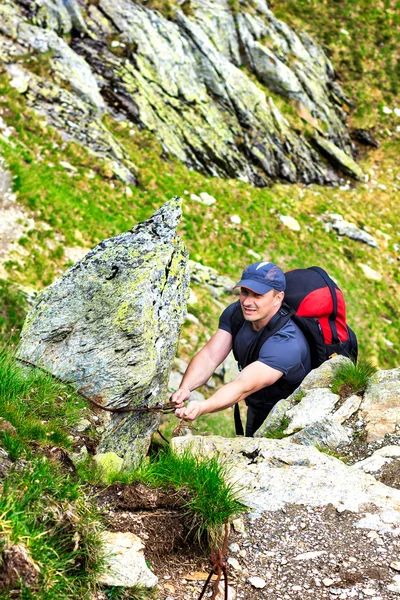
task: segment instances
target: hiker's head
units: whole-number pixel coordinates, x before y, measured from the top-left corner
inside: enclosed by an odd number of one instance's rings
[[[284,292],[286,285],[284,273],[278,266],[272,263],[260,262],[249,266],[243,271],[241,280],[235,287],[241,287],[240,300],[241,306],[245,320],[253,322],[254,328],[257,322],[260,326],[264,326],[269,320],[280,308],[284,297]]]
[[[243,271],[241,279],[236,285],[235,288],[237,287],[246,288],[257,294],[262,295],[272,291],[272,290],[277,293],[284,292],[286,287],[286,282],[284,273],[281,268],[273,263],[267,262],[259,262],[250,265]]]

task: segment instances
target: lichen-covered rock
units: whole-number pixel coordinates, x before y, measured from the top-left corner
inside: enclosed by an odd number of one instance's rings
[[[332,142],[322,137],[321,135],[315,134],[313,139],[318,148],[326,155],[331,162],[336,165],[349,175],[358,180],[362,181],[364,178],[364,174],[362,170],[352,157],[351,157],[338,147]]]
[[[239,292],[233,289],[235,284],[234,281],[227,277],[219,274],[217,270],[197,262],[191,260],[189,261],[190,269],[191,281],[196,284],[200,284],[207,288],[215,298],[219,298],[224,293],[231,293],[236,294]]]
[[[360,408],[361,415],[365,420],[365,426],[367,433],[367,442],[369,442],[381,439],[387,434],[395,434],[400,420],[400,368],[391,370],[385,370],[379,371],[371,378],[364,395]]]
[[[352,441],[351,430],[342,426],[341,424],[328,417],[324,417],[305,426],[299,431],[290,436],[292,440],[305,445],[312,445],[319,448],[334,449],[348,445]]]
[[[301,400],[301,401],[287,411],[286,415],[289,419],[289,424],[284,433],[290,434],[297,430],[317,423],[332,413],[339,399],[339,395],[332,393],[328,388],[319,388],[308,391]]]
[[[0,5],[0,32],[25,45],[32,50],[43,52],[51,52],[53,55],[51,59],[55,69],[71,86],[74,91],[94,108],[100,111],[104,109],[104,102],[95,77],[90,67],[84,59],[73,51],[66,42],[53,31],[31,25],[23,18],[17,3],[11,2]]]
[[[107,109],[120,120],[124,118],[152,131],[162,143],[163,149],[189,166],[214,176],[233,177],[261,186],[277,178],[292,182],[329,184],[338,182],[337,174],[321,155],[359,179],[363,174],[352,158],[353,149],[346,125],[346,114],[341,105],[349,103],[336,81],[333,68],[322,49],[306,34],[297,34],[275,16],[262,0],[251,4],[243,0],[238,11],[226,0],[193,0],[188,14],[177,8],[172,19],[131,0],[99,0],[95,5],[89,0],[49,0],[28,4],[22,0],[10,0],[0,6],[0,32],[4,33],[5,44],[0,44],[0,58],[12,63],[20,46],[39,52],[48,52],[50,64],[61,81],[55,91],[51,75],[32,78],[27,94],[29,103],[63,133],[81,143],[95,146],[97,138],[116,149],[99,118],[99,113]],[[284,116],[269,96],[269,89],[294,105],[300,117],[317,131],[313,145]],[[112,170],[127,182],[127,156],[117,156]],[[63,36],[70,34],[69,44]],[[257,77],[262,86],[252,80]]]
[[[59,279],[40,293],[25,322],[18,351],[18,357],[45,369],[97,402],[109,407],[152,407],[166,401],[169,374],[185,313],[189,284],[186,250],[181,240],[176,237],[176,228],[181,215],[179,198],[174,198],[157,211],[149,220],[134,227],[129,231],[102,242],[71,268]],[[147,412],[112,413],[99,448],[99,452],[114,452],[128,462],[136,461],[146,452],[151,436],[159,424],[159,415]]]
[[[382,513],[392,509],[400,520],[400,490],[391,488],[375,480],[375,478],[358,470],[352,469],[339,460],[320,452],[315,447],[296,444],[290,437],[283,440],[236,438],[226,439],[216,436],[205,437],[195,436],[189,438],[177,437],[172,440],[173,447],[179,452],[189,448],[203,456],[218,455],[228,467],[227,475],[230,481],[240,488],[242,500],[246,505],[257,511],[273,511],[282,509],[288,504],[294,504],[310,506],[325,506],[329,504],[342,510],[362,512],[367,504],[374,504]]]

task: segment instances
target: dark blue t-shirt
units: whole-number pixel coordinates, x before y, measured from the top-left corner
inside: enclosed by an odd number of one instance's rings
[[[251,405],[251,400],[267,402],[273,405],[279,400],[288,396],[294,388],[301,382],[311,369],[310,350],[303,333],[293,321],[289,320],[281,329],[264,342],[260,350],[258,360],[274,369],[281,371],[285,376],[272,385],[262,389],[248,397]],[[260,332],[253,330],[251,322],[245,321],[236,336],[234,343],[235,352],[240,364],[244,364],[247,349]],[[231,334],[231,317],[238,303],[233,303],[225,309],[220,318],[219,328]]]

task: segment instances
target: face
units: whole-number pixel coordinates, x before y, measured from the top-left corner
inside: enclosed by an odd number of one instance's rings
[[[267,324],[270,319],[277,311],[280,307],[285,293],[280,292],[274,296],[274,291],[272,290],[265,294],[261,295],[242,287],[240,295],[240,302],[245,321],[253,322],[254,326],[259,326],[261,327]]]

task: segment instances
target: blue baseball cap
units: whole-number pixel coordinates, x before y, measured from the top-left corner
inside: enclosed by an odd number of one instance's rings
[[[243,272],[241,280],[233,287],[242,287],[247,288],[258,294],[263,294],[267,293],[273,289],[279,291],[285,291],[286,285],[285,276],[283,270],[274,263],[266,262],[259,262],[248,266]]]

